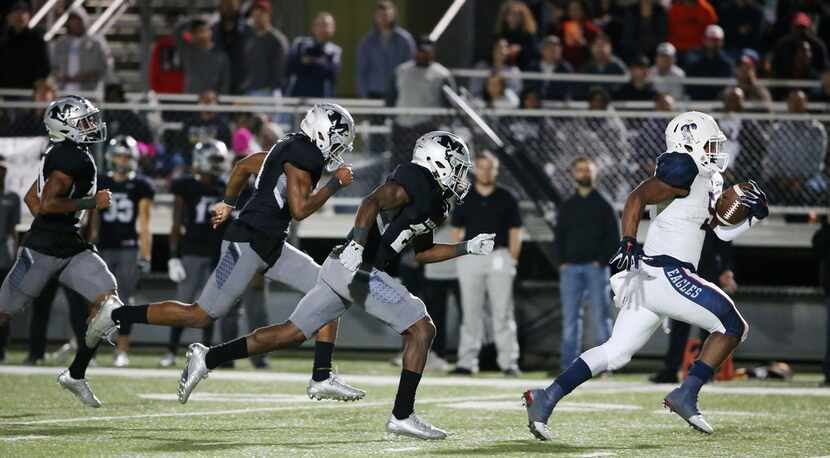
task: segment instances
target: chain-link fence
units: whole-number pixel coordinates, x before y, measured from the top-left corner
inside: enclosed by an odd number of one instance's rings
[[[573,191],[569,167],[577,156],[587,156],[597,164],[597,187],[614,202],[621,205],[628,192],[642,180],[653,174],[656,157],[665,150],[664,129],[671,113],[595,111],[487,111],[483,117],[503,140],[515,148],[518,161],[549,178],[558,193],[565,198]],[[154,107],[136,105],[132,109],[106,107],[105,116],[110,136],[131,135],[142,143],[141,172],[156,179],[163,191],[165,182],[187,170],[192,146],[208,137],[225,141],[238,156],[269,148],[282,134],[296,129],[304,112],[302,108],[252,107],[223,105],[202,107],[169,105]],[[725,176],[727,184],[755,178],[764,187],[773,206],[826,207],[826,166],[827,136],[825,124],[814,118],[781,115],[776,118],[769,115],[734,114],[715,114],[728,140],[726,150],[730,155],[730,164]],[[361,107],[352,109],[357,125],[356,149],[346,158],[355,165],[357,184],[341,193],[347,197],[364,196],[399,163],[409,160],[416,139],[429,130],[451,130],[470,140],[474,152],[492,146],[485,136],[470,127],[465,118],[448,109],[418,110]],[[0,105],[0,137],[44,136],[40,107],[17,106]],[[525,184],[505,172],[501,180],[523,196],[528,197]]]

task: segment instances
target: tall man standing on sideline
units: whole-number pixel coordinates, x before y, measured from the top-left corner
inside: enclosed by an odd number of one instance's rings
[[[490,299],[492,325],[498,356],[498,363],[505,376],[515,376],[519,374],[518,363],[519,351],[514,310],[513,283],[521,247],[522,223],[517,200],[509,190],[496,184],[500,163],[490,152],[484,151],[475,161],[475,183],[464,203],[455,209],[451,220],[455,241],[461,241],[468,234],[495,233],[495,247],[493,252],[486,256],[469,256],[458,259],[458,271],[461,295],[462,320],[458,353],[458,364],[453,374],[470,375],[478,371],[479,362],[478,358],[483,338],[485,297]]]
[[[604,343],[611,335],[613,318],[611,308],[608,260],[616,250],[619,233],[616,214],[610,204],[593,188],[596,166],[588,157],[579,157],[572,163],[572,172],[577,191],[562,204],[555,231],[554,246],[556,258],[559,262],[560,284],[560,293],[562,308],[562,334],[560,352],[560,368],[565,369],[579,356],[582,343],[582,314],[581,303],[586,294],[592,308],[591,313],[595,346]]]

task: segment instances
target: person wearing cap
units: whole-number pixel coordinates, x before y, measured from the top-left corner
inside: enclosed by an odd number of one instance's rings
[[[746,49],[742,50],[741,57],[735,71],[735,76],[739,87],[744,93],[746,100],[751,101],[760,102],[766,105],[766,111],[772,111],[772,98],[769,90],[758,82],[757,73],[757,68],[759,64],[759,54],[752,49]]]
[[[733,59],[737,61],[745,49],[760,50],[763,45],[763,34],[765,30],[765,21],[763,9],[756,0],[734,0],[719,8],[720,24],[725,32],[725,52]]]
[[[657,46],[655,65],[651,68],[649,78],[652,82],[656,91],[660,93],[670,94],[676,100],[681,100],[685,97],[684,90],[684,86],[681,80],[687,75],[684,70],[675,64],[676,49],[670,42],[664,42]]]
[[[28,23],[31,18],[31,11],[28,3],[20,1],[13,4],[6,17],[6,27],[0,29],[0,62],[4,62],[4,68],[0,75],[0,87],[7,88],[31,89],[37,81],[47,78],[50,72],[50,64],[46,44],[40,32],[36,30],[28,28]],[[9,63],[19,63],[24,61],[26,65],[12,65]]]
[[[705,30],[703,49],[689,59],[693,62],[687,66],[687,73],[688,77],[725,78],[730,78],[734,76],[734,64],[722,50],[724,37],[723,29],[717,25],[710,25]],[[692,100],[717,100],[724,86],[714,85],[689,85],[687,91]]]
[[[656,49],[660,43],[666,40],[668,32],[668,21],[666,9],[658,2],[654,0],[640,0],[624,10],[622,39],[620,44],[622,56],[626,59],[631,59],[641,54],[648,56],[654,55]]]
[[[240,85],[240,90],[247,95],[262,96],[281,95],[286,69],[286,64],[288,52],[288,41],[284,34],[272,26],[272,14],[271,5],[268,0],[257,0],[252,7],[251,16],[253,31],[244,44],[244,71]]]
[[[103,89],[103,82],[112,70],[112,56],[105,40],[99,36],[93,36],[86,33],[89,22],[89,18],[83,7],[77,7],[70,10],[66,24],[67,34],[52,42],[51,51],[51,57],[52,71],[58,83],[59,89],[65,92],[82,91],[98,91]]]
[[[0,278],[5,278],[14,262],[17,242],[16,227],[20,220],[20,196],[14,192],[5,190],[6,175],[9,165],[5,157],[0,154]],[[5,360],[5,348],[9,333],[9,323],[0,326],[0,364]]]
[[[388,0],[377,1],[373,19],[374,27],[361,41],[357,51],[356,76],[356,92],[359,97],[366,98],[386,99],[390,91],[390,82],[393,81],[395,68],[399,65],[411,59],[415,52],[415,42],[410,33],[397,24],[397,9],[394,3]]]
[[[327,12],[319,12],[312,21],[311,36],[296,37],[292,45],[288,60],[288,83],[287,94],[292,97],[306,97],[329,98],[334,97],[336,82],[341,66],[342,49],[331,41],[336,29],[336,24],[334,16]]]
[[[825,45],[815,34],[812,30],[812,22],[809,16],[801,11],[793,15],[791,32],[779,40],[773,49],[772,68],[773,77],[784,78],[790,73],[794,63],[798,58],[798,54],[804,47],[804,41],[808,44],[811,52],[809,63],[811,67],[815,72],[819,73],[826,69],[828,60],[827,49]]]
[[[673,1],[669,11],[668,28],[668,40],[676,47],[681,64],[685,62],[686,54],[703,46],[704,38],[704,32],[707,27],[718,22],[718,17],[714,8],[707,0],[679,0]]]
[[[614,96],[615,100],[622,101],[653,101],[657,93],[653,85],[648,79],[649,60],[645,55],[640,55],[632,60],[629,64],[629,73],[630,77],[629,81],[618,89]]]
[[[531,66],[530,71],[546,74],[569,74],[575,71],[569,62],[563,58],[563,47],[560,38],[555,35],[550,35],[543,40],[541,44],[541,58],[539,62]],[[571,84],[563,81],[555,81],[541,80],[533,87],[528,89],[535,90],[544,100],[555,100],[562,101],[570,99],[571,95]]]

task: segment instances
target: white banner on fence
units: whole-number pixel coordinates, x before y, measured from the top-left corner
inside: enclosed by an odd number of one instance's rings
[[[5,185],[7,190],[17,193],[22,199],[37,176],[41,156],[48,146],[49,142],[47,137],[14,137],[10,138],[0,138],[0,155],[5,156],[8,166]],[[29,212],[25,205],[21,205],[22,218],[29,216]]]

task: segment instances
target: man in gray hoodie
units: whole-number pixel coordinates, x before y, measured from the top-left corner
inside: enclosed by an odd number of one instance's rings
[[[84,9],[79,7],[71,10],[66,23],[67,33],[53,42],[51,48],[51,59],[52,70],[60,90],[65,92],[80,91],[99,91],[103,89],[103,82],[112,69],[112,58],[108,45],[102,37],[86,35],[89,19]]]
[[[228,94],[230,90],[230,71],[228,59],[225,53],[215,47],[211,28],[204,19],[196,18],[179,24],[176,28],[175,39],[180,50],[185,80],[184,87],[184,92],[200,94],[210,90],[223,94]]]

